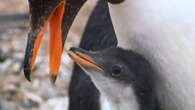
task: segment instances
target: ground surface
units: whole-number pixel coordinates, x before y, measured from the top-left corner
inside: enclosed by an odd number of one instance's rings
[[[48,76],[48,61],[47,40],[48,36],[45,36],[45,41],[41,48],[32,77],[32,82],[30,83],[26,81],[21,70],[21,64],[23,59],[29,25],[28,14],[28,7],[27,0],[0,0],[0,110],[64,110],[67,106],[67,91],[69,79],[72,67],[71,62],[66,53],[63,54],[63,58],[62,65],[60,71],[60,76],[57,81],[56,86],[53,86],[50,82]],[[77,18],[66,42],[66,48],[77,45],[84,26],[91,9],[92,9],[95,0],[91,0],[82,10],[81,14]]]

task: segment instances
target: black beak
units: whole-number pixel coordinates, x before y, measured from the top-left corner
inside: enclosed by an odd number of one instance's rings
[[[102,67],[98,64],[99,60],[99,56],[98,58],[97,54],[86,51],[80,48],[72,48],[68,51],[68,55],[72,58],[71,59],[81,66],[83,67],[94,68],[98,69],[99,70],[103,71]]]
[[[30,81],[31,72],[37,55],[38,51],[39,48],[44,35],[45,29],[46,31],[47,26],[49,26],[50,32],[50,50],[49,52],[50,56],[49,60],[50,64],[50,74],[52,82],[55,82],[59,69],[61,61],[61,56],[64,44],[65,41],[70,28],[75,18],[81,7],[82,7],[86,0],[29,0],[30,14],[31,22],[30,20],[31,26],[30,31],[28,35],[28,39],[26,49],[23,67],[24,67],[24,72],[26,79]]]

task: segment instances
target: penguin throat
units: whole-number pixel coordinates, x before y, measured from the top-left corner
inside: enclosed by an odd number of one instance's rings
[[[133,92],[132,88],[131,87],[129,88],[125,88],[127,89],[122,92],[123,91],[119,91],[123,89],[118,90],[117,93],[117,94],[108,93],[102,92],[102,93],[106,98],[107,99],[110,106],[111,110],[140,110],[140,107],[135,95]]]
[[[102,96],[107,100],[103,102],[107,102],[109,104],[104,104],[103,105],[107,105],[106,106],[107,107],[100,107],[103,108],[108,108],[108,105],[111,110],[140,110],[139,102],[138,102],[136,94],[134,93],[134,89],[131,84],[127,85],[124,85],[119,82],[108,77],[106,77],[102,75],[104,73],[100,73],[97,71],[86,71],[87,73],[91,78],[98,90],[100,91],[101,95]],[[101,106],[102,104],[101,102]]]

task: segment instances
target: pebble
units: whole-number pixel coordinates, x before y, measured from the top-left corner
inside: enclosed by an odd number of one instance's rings
[[[44,104],[43,103],[39,109],[40,110],[67,110],[68,106],[68,98],[66,97],[61,97],[63,98],[60,97],[58,98],[54,98],[47,100]]]

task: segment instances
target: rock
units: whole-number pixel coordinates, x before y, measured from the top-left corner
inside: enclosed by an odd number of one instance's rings
[[[0,72],[1,70],[0,75],[4,75],[6,73],[8,73],[6,72],[11,70],[9,68],[12,63],[12,60],[8,59],[6,60],[2,63],[0,63]]]
[[[3,63],[6,59],[6,57],[3,53],[1,49],[0,50],[0,63]]]
[[[19,108],[17,103],[14,103],[10,101],[0,100],[0,110],[20,110],[17,108]]]
[[[22,103],[21,104],[24,108],[28,108],[37,107],[43,102],[42,98],[36,94],[25,91],[24,94],[25,98],[24,98]]]
[[[68,106],[68,98],[66,97],[62,98],[61,97],[57,98],[53,98],[48,100],[40,106],[39,110],[67,110]]]
[[[53,87],[50,81],[49,80],[45,80],[41,82],[38,89],[37,89],[36,93],[38,94],[45,100],[59,96],[59,90],[58,92],[54,86]]]

